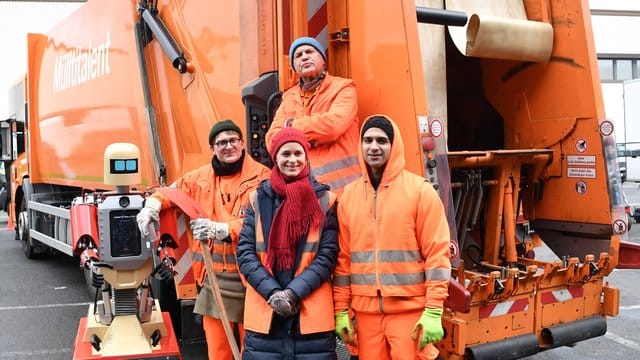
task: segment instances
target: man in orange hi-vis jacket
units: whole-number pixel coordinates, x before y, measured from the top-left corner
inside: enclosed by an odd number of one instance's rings
[[[191,227],[194,237],[191,247],[194,276],[200,289],[193,312],[203,315],[203,323],[207,344],[209,359],[232,360],[232,352],[222,325],[220,312],[214,300],[213,295],[207,281],[200,240],[210,239],[214,271],[220,288],[224,306],[233,330],[241,345],[244,334],[243,321],[245,287],[241,280],[236,261],[236,249],[246,207],[249,202],[249,193],[259,186],[260,181],[269,177],[270,170],[245,154],[241,129],[231,120],[218,121],[211,129],[208,137],[210,149],[213,155],[211,163],[190,171],[170,185],[177,188],[197,202],[203,210],[207,212],[208,218],[200,218],[191,221]],[[147,235],[149,222],[158,223],[160,210],[172,206],[170,200],[157,191],[145,200],[145,205],[137,217],[138,225],[142,234]]]
[[[326,57],[324,49],[318,41],[310,37],[297,38],[291,45],[289,53],[292,68],[296,73],[299,80],[297,84],[284,92],[282,102],[266,135],[266,145],[270,149],[272,138],[283,127],[293,127],[302,131],[311,145],[309,156],[313,174],[318,182],[329,185],[332,191],[340,195],[344,186],[360,176],[357,162],[358,133],[357,100],[354,80],[328,75],[326,68]]]
[[[441,319],[444,301],[448,294],[448,282],[451,272],[449,243],[450,239],[449,229],[443,205],[435,190],[424,178],[403,169],[405,163],[403,142],[398,127],[385,115],[373,115],[364,122],[361,132],[361,150],[359,161],[363,176],[345,188],[338,206],[340,252],[333,282],[337,335],[346,343],[355,343],[353,327],[348,312],[353,309],[357,323],[357,341],[360,359],[435,359],[439,353],[433,344],[443,338]]]

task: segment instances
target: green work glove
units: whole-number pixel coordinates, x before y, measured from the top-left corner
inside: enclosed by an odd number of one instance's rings
[[[335,316],[336,327],[335,331],[336,335],[346,344],[355,345],[355,335],[351,324],[351,320],[349,316],[349,312],[347,310],[336,313]]]
[[[439,341],[443,338],[444,332],[441,322],[441,318],[443,311],[442,309],[436,309],[426,308],[414,327],[411,336],[413,340],[417,340],[422,329],[422,333],[420,340],[419,349],[421,350],[425,347],[427,343],[434,343]]]

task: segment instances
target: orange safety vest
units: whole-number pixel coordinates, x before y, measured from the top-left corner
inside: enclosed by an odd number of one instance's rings
[[[332,287],[330,281],[325,281],[319,288],[312,292],[300,302],[300,334],[308,334],[335,330],[335,322],[333,308]],[[245,329],[264,334],[269,333],[274,311],[264,298],[251,286],[247,286],[245,302],[244,323]],[[304,245],[299,265],[295,272],[295,276],[299,275],[313,262],[319,246],[320,232],[317,227],[310,230]],[[266,264],[267,252],[267,246],[263,236],[261,218],[259,212],[254,210],[259,209],[257,192],[253,191],[250,196],[252,200],[250,204],[255,212],[255,218],[256,250],[262,264]],[[319,200],[321,207],[325,213],[336,201],[335,193],[327,191]]]

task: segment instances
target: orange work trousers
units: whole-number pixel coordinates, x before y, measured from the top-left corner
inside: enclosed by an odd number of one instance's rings
[[[357,335],[359,358],[362,360],[405,360],[426,359],[431,360],[436,359],[438,355],[438,351],[433,344],[428,344],[422,351],[418,351],[418,340],[414,341],[411,337],[412,331],[416,323],[421,317],[423,309],[391,314],[377,313],[368,313],[356,312],[356,318],[358,326]]]
[[[211,360],[233,360],[233,354],[222,325],[222,321],[211,316],[205,315],[203,317],[203,328],[204,328],[207,345],[208,357]],[[245,333],[244,328],[242,323],[230,323],[232,329],[238,329],[237,331],[239,335],[239,347],[241,351]]]

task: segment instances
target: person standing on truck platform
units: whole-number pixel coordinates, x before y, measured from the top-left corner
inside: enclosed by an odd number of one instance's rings
[[[203,315],[203,323],[207,344],[209,359],[232,359],[232,352],[223,328],[219,311],[208,283],[202,253],[200,237],[214,239],[210,244],[213,261],[213,266],[220,287],[224,305],[229,319],[241,345],[244,334],[243,320],[245,288],[238,271],[236,260],[236,248],[246,206],[249,200],[248,194],[258,186],[261,180],[268,178],[270,173],[269,169],[245,155],[241,129],[231,120],[224,120],[217,123],[211,128],[208,139],[210,148],[213,154],[211,163],[189,172],[174,182],[171,186],[179,189],[194,200],[208,213],[210,217],[192,220],[191,225],[194,236],[194,240],[191,247],[193,269],[199,290],[194,309],[195,313]],[[137,218],[140,230],[145,236],[149,222],[158,223],[160,210],[172,206],[171,201],[157,191],[146,199],[144,208],[140,212]]]
[[[333,301],[330,278],[336,263],[338,248],[337,242],[336,195],[330,191],[327,185],[318,183],[312,176],[308,159],[309,145],[304,134],[295,128],[285,128],[273,137],[270,155],[274,163],[270,179],[261,183],[260,187],[250,195],[250,201],[238,245],[238,267],[248,283],[245,306],[245,340],[243,352],[243,359],[283,359],[336,360],[336,341],[334,331]]]
[[[290,46],[289,55],[291,66],[298,78],[298,83],[284,92],[282,100],[266,135],[266,143],[269,148],[276,133],[286,127],[293,127],[302,131],[311,145],[309,153],[313,174],[319,182],[329,185],[339,196],[345,185],[359,177],[357,154],[358,135],[357,100],[354,80],[332,76],[327,73],[325,50],[318,41],[310,37],[302,37],[295,40]]]
[[[339,233],[339,253],[333,283],[337,335],[347,343],[355,343],[354,329],[349,317],[349,310],[353,309],[357,323],[357,340],[360,356],[364,359],[435,359],[439,351],[431,344],[443,338],[441,319],[444,301],[448,295],[448,282],[451,270],[449,244],[450,238],[449,229],[443,205],[436,191],[424,178],[405,170],[404,146],[399,129],[393,121],[384,115],[375,115],[367,118],[361,129],[361,151],[359,159],[362,177],[346,187],[338,205]]]

